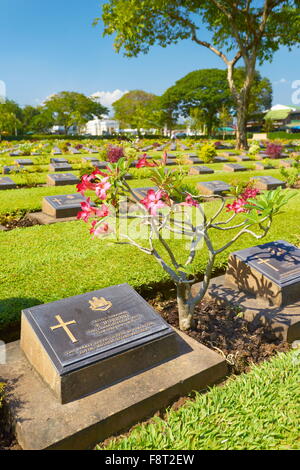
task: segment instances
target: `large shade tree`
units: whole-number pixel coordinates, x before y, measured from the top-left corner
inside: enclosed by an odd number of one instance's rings
[[[139,132],[141,128],[148,129],[152,127],[156,127],[156,123],[157,111],[159,111],[159,99],[156,95],[140,90],[132,90],[123,95],[120,99],[113,103],[114,115],[115,119],[119,120],[122,127],[127,127],[136,128]]]
[[[95,117],[101,118],[104,114],[108,113],[107,109],[94,99],[88,97],[80,93],[63,91],[48,98],[43,107],[45,111],[49,111],[53,116],[56,124],[64,127],[66,132],[68,132],[69,128],[75,125],[77,126],[81,126]]]
[[[183,39],[190,39],[200,46],[205,47],[220,58],[226,64],[228,84],[235,101],[237,110],[237,148],[247,148],[246,121],[249,103],[249,98],[257,64],[271,59],[276,51],[282,46],[291,47],[300,43],[300,0],[139,0],[109,0],[103,7],[104,34],[110,35],[115,34],[114,46],[117,52],[124,48],[126,56],[136,56],[140,53],[147,53],[152,45],[158,44],[164,47]],[[234,80],[234,71],[237,64],[242,65],[245,69],[245,77],[241,85]],[[205,31],[207,30],[211,39],[207,41]]]
[[[213,127],[217,122],[217,116],[222,106],[229,108],[233,105],[230,91],[226,79],[226,71],[217,69],[202,69],[190,73],[178,81],[163,94],[161,100],[163,109],[169,110],[173,108],[173,115],[178,117],[181,116],[186,118],[199,113],[194,110],[200,110],[203,122],[206,126],[208,135],[211,135]]]
[[[22,110],[18,104],[12,100],[8,99],[0,103],[0,135],[4,134],[17,135],[19,130],[22,128]]]
[[[192,121],[206,126],[208,135],[211,135],[214,127],[222,124],[223,120],[219,116],[226,111],[233,116],[236,115],[235,102],[230,91],[226,77],[226,71],[219,69],[202,69],[191,72],[179,80],[162,95],[161,100],[162,106],[165,111],[172,112],[173,117],[190,117]],[[261,77],[260,73],[256,70],[249,98],[249,103],[245,122],[256,117],[271,107],[272,99],[272,86],[269,79]],[[244,68],[237,68],[234,73],[236,82],[242,84],[245,78],[245,72]]]

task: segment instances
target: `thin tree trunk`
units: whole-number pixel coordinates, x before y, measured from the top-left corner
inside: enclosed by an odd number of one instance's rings
[[[194,311],[194,306],[189,304],[189,300],[191,295],[191,288],[190,284],[184,283],[177,283],[177,299],[179,319],[179,326],[181,331],[186,331],[194,327],[194,317],[193,319]]]
[[[245,97],[242,93],[239,99],[238,98],[237,107],[237,121],[236,144],[236,148],[239,150],[247,150],[248,148],[247,133],[247,101]]]
[[[244,83],[240,90],[238,90],[234,81],[234,66],[232,62],[228,63],[228,75],[227,75],[229,87],[234,98],[236,103],[237,109],[237,124],[236,147],[239,150],[248,150],[247,133],[247,118],[249,102],[249,96],[255,73],[256,55],[254,55],[250,58],[245,59],[245,74],[246,74]]]

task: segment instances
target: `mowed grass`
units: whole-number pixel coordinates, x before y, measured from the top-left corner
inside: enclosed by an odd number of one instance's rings
[[[300,350],[285,354],[281,354],[273,359],[258,366],[254,366],[249,373],[228,380],[224,387],[217,386],[211,389],[205,394],[197,394],[195,399],[189,401],[177,411],[172,410],[168,411],[165,420],[155,417],[150,422],[136,426],[126,437],[111,440],[104,450],[293,450],[300,449],[299,427],[300,407],[299,382],[300,378]]]
[[[126,282],[141,292],[155,291],[160,283],[164,283],[169,279],[167,275],[152,257],[140,252],[137,248],[125,245],[118,245],[108,240],[92,240],[88,231],[88,226],[80,221],[43,226],[36,226],[24,229],[17,229],[10,232],[0,232],[1,261],[0,282],[1,286],[0,303],[0,330],[9,324],[19,320],[22,308],[37,305],[88,292],[108,286]],[[300,193],[294,190],[295,196],[287,204],[284,215],[275,218],[271,231],[263,242],[284,239],[292,243],[299,243],[300,197]],[[260,243],[247,234],[238,243],[217,257],[215,266],[216,270],[225,267],[230,252]],[[201,248],[197,254],[195,262],[192,267],[192,272],[199,275],[204,272],[207,261],[207,252]],[[179,260],[183,261],[187,255],[186,241],[174,241],[170,243],[178,255]],[[219,247],[231,239],[232,233],[222,231],[222,238],[219,231],[213,235],[215,246]],[[216,202],[205,204],[205,210],[209,213],[216,209]]]

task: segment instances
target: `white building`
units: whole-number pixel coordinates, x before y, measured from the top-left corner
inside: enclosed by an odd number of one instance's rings
[[[107,134],[114,134],[119,133],[120,128],[119,123],[118,121],[110,119],[103,119],[95,118],[94,120],[88,121],[83,131],[83,133],[88,134],[95,136],[99,136]]]

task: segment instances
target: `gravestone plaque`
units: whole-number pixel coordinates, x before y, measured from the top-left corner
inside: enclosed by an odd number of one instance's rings
[[[177,149],[177,145],[174,143],[172,143],[170,147],[171,152],[172,151],[176,151]]]
[[[200,193],[200,194],[209,195],[222,195],[226,192],[230,190],[230,186],[226,183],[222,181],[211,181],[207,182],[199,182],[197,186]]]
[[[235,158],[236,161],[241,161],[239,162],[248,161],[250,160],[250,157],[246,155],[236,155]]]
[[[83,157],[82,159],[82,163],[92,163],[92,164],[100,162],[99,161],[99,159],[95,157]]]
[[[227,152],[223,152],[223,156],[230,157],[237,156],[239,155],[235,152],[231,152],[225,151]]]
[[[196,158],[198,158],[198,155],[195,153],[186,153],[185,155],[191,159]]]
[[[282,160],[279,162],[279,166],[281,167],[288,168],[294,167],[293,166],[295,162],[295,161],[291,159],[286,159],[288,160]]]
[[[74,154],[79,154],[81,153],[78,149],[70,147],[69,148],[69,153]]]
[[[108,169],[107,168],[107,162],[103,161],[91,161],[91,165],[96,168],[100,170]]]
[[[76,217],[78,213],[82,210],[81,203],[86,201],[85,197],[78,193],[74,194],[54,196],[48,196],[43,199],[42,208],[43,213],[49,216],[57,219],[62,218],[72,217]]]
[[[72,170],[72,166],[68,163],[53,163],[49,165],[49,171],[60,172],[64,172]]]
[[[15,189],[16,187],[16,185],[13,180],[12,180],[8,177],[0,177],[0,190],[4,190]]]
[[[67,164],[69,163],[67,159],[63,158],[51,158],[50,161],[50,163],[58,164],[65,163],[63,164]]]
[[[170,159],[168,157],[165,163],[165,165],[169,166],[176,165],[176,161],[174,159]]]
[[[194,166],[196,167],[191,167],[189,171],[189,175],[193,175],[208,174],[213,174],[214,172],[214,170],[206,166]]]
[[[179,353],[176,333],[150,306],[143,298],[127,284],[123,284],[28,309],[22,311],[21,346],[27,358],[54,392],[62,403],[66,403],[97,391],[125,378],[172,358]]]
[[[189,147],[184,144],[181,143],[180,145],[183,151],[185,151],[189,150]]]
[[[228,267],[226,277],[229,281],[237,285],[240,290],[250,293],[257,298],[263,298],[271,305],[282,306],[287,305],[300,300],[300,249],[293,245],[285,241],[279,240],[279,241],[268,243],[232,253],[229,259]]]
[[[22,154],[22,152],[20,151],[14,151],[10,153],[10,156],[15,157],[21,156]]]
[[[179,156],[177,154],[167,153],[167,158],[170,159],[175,159]]]
[[[140,200],[144,199],[147,195],[149,190],[152,190],[157,191],[158,189],[158,187],[141,187],[137,188],[132,188],[132,191],[139,199]]]
[[[285,188],[286,187],[286,183],[271,176],[255,176],[257,177],[252,177],[251,180],[254,181],[255,185],[256,188],[262,190],[271,190],[275,189],[279,187]]]
[[[58,147],[54,147],[52,151],[53,155],[61,155],[62,153],[62,152]]]
[[[229,163],[227,164],[225,164],[223,168],[224,168],[224,171],[237,172],[241,171],[245,171],[248,169],[239,164]]]
[[[2,169],[3,174],[17,173],[21,171],[24,167],[20,166],[3,166],[3,171]]]
[[[64,173],[60,174],[51,174],[47,176],[47,182],[49,186],[57,186],[74,185],[79,183],[80,182],[79,178],[74,175],[71,173]]]
[[[153,149],[153,145],[148,145],[150,146],[147,146],[141,149],[141,152],[147,152]]]
[[[217,163],[224,163],[228,162],[228,158],[220,156],[218,156],[214,158],[214,162]]]
[[[87,147],[83,147],[83,150],[91,154],[97,154],[98,152],[97,150]]]
[[[265,170],[274,168],[271,164],[261,163],[263,162],[258,162],[256,163],[255,164],[255,169],[258,170]]]
[[[203,160],[199,159],[201,158],[195,157],[189,157],[189,163],[192,164],[200,164],[204,163]]]
[[[27,166],[33,165],[33,161],[29,159],[16,159],[14,162],[16,165]]]

